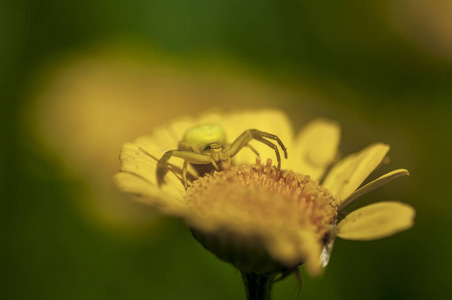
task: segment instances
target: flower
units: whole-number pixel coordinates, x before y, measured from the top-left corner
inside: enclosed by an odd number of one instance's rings
[[[295,136],[291,123],[283,112],[276,110],[262,110],[253,112],[238,112],[228,114],[209,112],[196,119],[186,117],[155,129],[150,135],[140,137],[133,142],[124,144],[121,151],[121,171],[113,177],[117,185],[122,191],[134,194],[138,200],[157,207],[163,213],[182,218],[187,222],[197,240],[220,258],[233,264],[241,270],[260,274],[293,271],[299,264],[305,264],[310,274],[317,274],[327,265],[335,237],[352,240],[371,240],[389,236],[412,226],[415,212],[411,206],[397,202],[382,202],[366,206],[351,213],[338,222],[338,214],[359,197],[396,178],[409,175],[407,170],[399,169],[384,175],[360,187],[366,178],[381,164],[389,150],[389,146],[381,143],[375,143],[335,163],[340,137],[340,129],[338,123],[324,119],[313,120]],[[159,158],[168,150],[176,149],[186,130],[199,124],[216,124],[223,127],[230,141],[247,129],[254,128],[275,134],[283,141],[289,152],[289,158],[282,161],[282,170],[273,166],[270,159],[263,165],[252,150],[242,149],[233,159],[232,165],[219,172],[200,173],[191,165],[188,169],[188,177],[193,184],[186,190],[181,179],[183,159],[173,158],[163,185],[158,186],[156,176],[156,168]],[[276,154],[272,148],[251,141],[252,147],[258,150],[262,158],[272,158]]]

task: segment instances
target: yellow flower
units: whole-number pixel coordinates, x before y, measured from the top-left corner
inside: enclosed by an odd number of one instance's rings
[[[262,110],[253,112],[241,112],[228,114],[211,112],[194,119],[186,117],[155,129],[150,135],[140,137],[133,142],[124,144],[121,153],[121,172],[115,175],[115,182],[121,190],[135,195],[138,200],[156,207],[163,213],[182,218],[188,223],[196,239],[220,258],[233,264],[243,271],[258,273],[274,273],[294,270],[299,264],[305,264],[311,274],[318,274],[328,262],[335,237],[353,240],[370,240],[389,236],[412,226],[415,212],[411,206],[397,202],[383,202],[363,207],[349,214],[338,223],[337,216],[351,203],[361,196],[396,178],[408,175],[408,171],[403,169],[395,170],[359,188],[364,181],[383,160],[389,150],[389,146],[381,143],[375,143],[335,163],[326,175],[326,170],[335,162],[340,136],[340,129],[337,123],[323,119],[313,121],[295,135],[291,124],[286,115],[279,110]],[[188,178],[193,182],[186,191],[181,178],[183,159],[171,158],[170,172],[165,176],[165,184],[158,186],[156,176],[156,168],[159,158],[168,150],[177,149],[178,143],[187,129],[199,124],[216,124],[223,127],[230,143],[246,129],[254,128],[275,134],[283,141],[289,152],[289,159],[283,160],[281,170],[272,166],[271,159],[262,165],[250,149],[242,149],[233,159],[232,166],[225,170],[201,176],[191,165],[188,170]],[[264,159],[275,157],[274,149],[252,141],[252,145]]]

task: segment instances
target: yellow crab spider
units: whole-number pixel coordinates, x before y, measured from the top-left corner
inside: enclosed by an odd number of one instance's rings
[[[287,158],[287,150],[281,140],[276,135],[254,129],[249,129],[245,131],[230,145],[226,145],[226,135],[222,127],[218,125],[209,124],[196,126],[188,129],[184,135],[183,139],[179,144],[178,150],[172,150],[165,152],[158,162],[156,172],[157,182],[159,186],[164,182],[164,175],[168,172],[167,163],[170,158],[173,157],[184,159],[182,174],[182,178],[185,188],[188,188],[187,179],[187,169],[188,163],[195,165],[206,165],[211,164],[217,170],[221,169],[223,163],[230,163],[231,158],[235,156],[244,146],[248,147],[259,156],[258,152],[248,144],[253,139],[263,143],[271,148],[275,151],[278,163],[278,168],[281,168],[281,159],[278,147],[267,139],[275,140],[283,150],[285,158]]]

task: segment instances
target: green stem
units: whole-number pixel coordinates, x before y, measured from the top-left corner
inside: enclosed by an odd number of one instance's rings
[[[242,278],[245,286],[247,300],[271,300],[271,294],[274,281],[274,275],[270,274],[259,274],[248,272],[241,271]]]

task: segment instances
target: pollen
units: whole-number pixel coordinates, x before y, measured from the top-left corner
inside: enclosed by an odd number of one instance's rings
[[[262,165],[259,160],[253,165],[238,165],[225,170],[206,175],[193,182],[186,192],[186,199],[189,206],[205,215],[207,219],[214,218],[224,219],[228,218],[244,231],[248,228],[262,228],[262,230],[273,230],[278,228],[291,231],[306,230],[313,231],[320,241],[327,233],[330,227],[335,221],[338,205],[333,196],[316,182],[306,175],[300,175],[291,171],[281,170],[271,165],[271,159]]]

